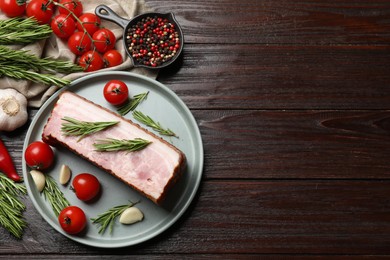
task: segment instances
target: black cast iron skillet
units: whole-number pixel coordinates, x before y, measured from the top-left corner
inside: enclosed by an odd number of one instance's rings
[[[184,42],[182,30],[180,26],[174,17],[173,13],[166,13],[166,14],[155,12],[146,13],[139,15],[135,17],[130,20],[128,20],[116,14],[112,9],[105,5],[98,5],[95,10],[96,15],[103,19],[113,22],[124,28],[123,39],[125,49],[127,54],[132,61],[135,67],[143,67],[153,69],[159,69],[168,66],[174,62],[179,56],[182,51]],[[174,24],[175,28],[178,33],[180,42],[180,46],[175,55],[170,59],[166,61],[155,67],[139,63],[133,58],[128,48],[128,44],[126,40],[127,35],[127,31],[134,25],[136,25],[138,21],[142,20],[144,18],[151,17],[155,16],[168,19],[170,23]]]

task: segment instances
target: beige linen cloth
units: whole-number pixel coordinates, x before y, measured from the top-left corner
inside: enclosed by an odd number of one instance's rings
[[[53,93],[59,89],[57,86],[49,86],[30,82],[22,80],[18,81],[7,77],[2,77],[0,80],[0,89],[13,88],[23,94],[28,100],[29,107],[40,107]],[[53,34],[50,38],[24,46],[8,46],[17,49],[31,50],[29,51],[35,54],[39,57],[49,57],[62,60],[76,61],[76,56],[67,48],[67,42],[58,38]],[[149,11],[143,0],[82,0],[83,8],[83,13],[94,13],[97,5],[104,4],[108,6],[120,16],[129,20],[137,15]],[[158,71],[138,68],[134,68],[132,63],[125,51],[123,43],[123,28],[112,22],[101,19],[101,27],[108,28],[112,30],[115,35],[117,40],[115,48],[120,52],[124,60],[122,64],[115,67],[102,69],[98,71],[118,70],[135,72],[153,78],[157,76]],[[94,72],[85,73],[85,72],[64,75],[58,74],[58,76],[67,79],[73,80]],[[0,19],[8,19],[4,15],[0,13]]]

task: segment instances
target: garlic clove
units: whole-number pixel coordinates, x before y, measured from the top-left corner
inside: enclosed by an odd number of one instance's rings
[[[39,192],[42,192],[43,188],[44,190],[46,180],[45,176],[42,172],[35,170],[31,170],[30,173],[37,188]]]
[[[71,177],[71,171],[69,167],[66,165],[64,164],[61,166],[59,178],[59,182],[63,185],[67,184],[69,181]]]
[[[119,222],[123,224],[132,224],[143,220],[143,214],[138,208],[134,207],[129,207],[131,208],[127,208],[120,216]]]

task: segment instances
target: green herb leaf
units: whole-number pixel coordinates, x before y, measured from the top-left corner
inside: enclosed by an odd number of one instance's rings
[[[79,141],[84,137],[87,135],[101,131],[106,129],[119,123],[119,121],[101,122],[92,122],[80,121],[76,119],[68,117],[65,117],[61,119],[69,123],[63,123],[61,129],[61,130],[65,135],[72,136],[80,136]]]
[[[22,237],[24,229],[27,225],[27,223],[23,217],[23,211],[27,208],[20,199],[19,196],[27,194],[26,188],[23,184],[14,182],[1,173],[0,175],[0,225],[7,229],[11,234],[20,239]]]
[[[153,119],[139,111],[134,111],[133,114],[134,119],[150,127],[162,135],[171,136],[176,136],[176,135],[173,131],[169,129],[165,129],[161,126],[159,122],[155,122]]]
[[[46,181],[45,186],[42,192],[43,192],[45,199],[48,199],[56,216],[59,216],[60,212],[66,207],[70,206],[70,204],[68,200],[67,200],[62,192],[58,187],[58,185],[54,179],[50,176],[46,174]]]
[[[20,18],[10,18],[12,19],[0,20],[0,44],[26,44],[34,42],[39,40],[48,38],[51,35],[52,31],[51,27],[47,24],[41,25],[33,18],[26,18],[28,19]]]
[[[149,91],[147,92],[138,94],[133,97],[133,99],[129,100],[127,103],[117,109],[118,113],[123,116],[130,112],[131,111],[135,110],[138,105],[144,100],[146,99],[149,93]]]
[[[100,140],[100,143],[94,143],[94,145],[97,151],[105,152],[118,151],[125,151],[132,152],[137,151],[143,149],[151,143],[151,142],[140,138],[136,138],[132,140],[117,139],[109,138],[110,139]]]
[[[79,72],[83,71],[83,68],[69,61],[64,61],[52,59],[47,57],[45,58],[39,58],[35,55],[31,54],[28,50],[14,50],[9,48],[5,46],[0,46],[0,54],[1,52],[0,60],[0,64],[9,64],[7,65],[17,64],[19,68],[20,66],[27,70],[40,71],[45,71],[65,73],[66,74],[75,72]]]
[[[23,79],[24,80],[29,80],[38,83],[42,83],[48,85],[53,85],[61,87],[68,85],[71,81],[69,80],[61,79],[51,74],[41,74],[41,73],[28,70],[27,71],[25,67],[17,65],[12,65],[10,61],[0,61],[0,76],[6,76],[19,80]]]
[[[138,202],[134,203],[130,201],[130,204],[116,206],[97,216],[97,218],[91,218],[92,223],[95,224],[100,225],[99,231],[98,232],[99,234],[103,234],[109,226],[110,230],[110,234],[112,233],[113,229],[114,222],[118,216],[120,216],[126,209],[131,207],[135,205],[140,202]]]

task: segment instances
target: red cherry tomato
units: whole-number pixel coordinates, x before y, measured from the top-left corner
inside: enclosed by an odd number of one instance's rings
[[[82,32],[75,32],[69,37],[68,42],[68,46],[71,51],[75,54],[77,55],[81,55],[86,52],[90,50],[91,48],[92,41],[91,40],[86,33]]]
[[[51,27],[53,31],[57,36],[57,37],[66,39],[70,37],[74,32],[76,27],[75,21],[70,16],[63,14],[59,14],[52,19],[51,23]]]
[[[83,173],[79,174],[74,178],[72,182],[73,190],[75,191],[77,198],[83,201],[88,201],[92,199],[97,196],[100,190],[100,184],[98,180],[94,175],[87,173]]]
[[[83,10],[83,6],[80,0],[60,0],[59,3],[60,4],[64,6],[63,8],[61,5],[58,9],[60,14],[69,14],[69,11],[73,12],[76,16],[77,17],[78,17],[82,14]]]
[[[24,156],[25,156],[25,160],[28,166],[35,169],[40,170],[46,169],[50,167],[52,164],[54,160],[54,153],[50,146],[47,144],[43,142],[39,141],[36,141],[32,143],[26,148]]]
[[[95,51],[88,51],[81,56],[78,63],[81,67],[83,67],[85,72],[87,72],[99,70],[103,68],[104,66],[104,62],[100,54]]]
[[[87,223],[87,219],[85,214],[83,210],[80,208],[76,206],[68,206],[61,211],[58,217],[58,220],[60,225],[65,232],[69,234],[76,234],[81,232],[86,227]]]
[[[103,90],[104,97],[106,101],[113,105],[120,105],[124,103],[128,98],[129,94],[127,85],[123,82],[119,80],[112,80],[108,82],[107,82]]]
[[[117,51],[117,50],[113,49],[104,53],[103,58],[104,63],[106,67],[112,67],[120,65],[123,61],[122,55]]]
[[[80,22],[81,20],[81,25],[79,21],[77,24],[77,28],[79,31],[83,31],[83,27],[85,28],[88,33],[92,36],[100,27],[101,21],[99,17],[94,14],[90,13],[83,13],[79,18]]]
[[[94,44],[96,48],[99,52],[103,53],[114,48],[115,47],[116,39],[114,34],[111,30],[107,29],[100,29],[94,33],[92,37],[94,41]]]
[[[32,0],[27,4],[26,11],[26,15],[29,17],[33,17],[37,20],[39,24],[47,24],[49,23],[54,12],[54,4],[48,0]]]
[[[17,0],[0,0],[0,8],[3,13],[8,17],[18,17],[23,16],[26,10],[26,3],[24,2],[21,4],[19,4]]]

